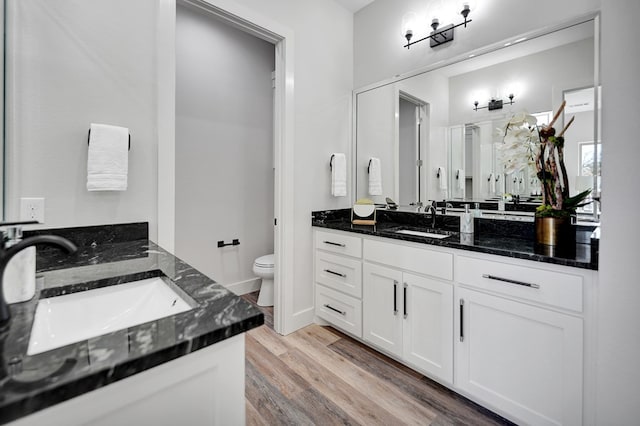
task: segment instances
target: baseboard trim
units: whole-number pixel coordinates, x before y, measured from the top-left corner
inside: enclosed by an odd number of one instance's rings
[[[235,294],[239,296],[249,293],[257,291],[260,289],[261,279],[259,278],[255,278],[247,280],[238,282],[225,285],[226,288],[231,291]]]
[[[315,307],[311,306],[294,314],[290,320],[289,327],[286,327],[283,334],[286,335],[305,327],[313,323],[314,318],[315,314]]]

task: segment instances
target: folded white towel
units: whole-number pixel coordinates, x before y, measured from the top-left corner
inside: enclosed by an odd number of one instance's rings
[[[92,123],[89,141],[87,172],[87,187],[88,191],[123,191],[127,189],[128,162],[128,152],[129,130],[123,127]]]
[[[336,197],[347,196],[347,179],[346,156],[342,153],[333,153],[331,162],[332,166],[331,171],[331,194]]]
[[[496,193],[496,179],[495,179],[493,174],[490,174],[489,177],[489,194],[493,195],[494,194]]]
[[[457,188],[462,191],[465,187],[465,173],[464,169],[457,169],[456,175],[457,177]]]
[[[381,162],[379,158],[371,157],[369,161],[369,173],[368,177],[369,187],[368,189],[369,195],[382,195],[383,191],[382,184],[382,177]]]
[[[437,172],[438,176],[438,186],[441,191],[446,191],[447,189],[447,178],[446,169],[443,167],[439,167]]]

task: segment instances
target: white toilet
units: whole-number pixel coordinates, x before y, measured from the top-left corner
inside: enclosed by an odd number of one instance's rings
[[[254,262],[253,271],[258,277],[262,278],[261,288],[257,302],[258,306],[273,306],[274,302],[274,254],[269,254],[257,258]]]

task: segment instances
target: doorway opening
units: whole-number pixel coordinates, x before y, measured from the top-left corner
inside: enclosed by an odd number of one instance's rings
[[[288,83],[293,82],[293,31],[238,5],[220,0],[168,0],[160,3],[160,24],[158,61],[159,149],[158,240],[160,245],[175,253],[177,240],[176,233],[177,206],[180,196],[177,192],[176,167],[176,64],[177,58],[175,49],[176,35],[176,16],[178,7],[187,6],[273,45],[275,71],[273,77],[275,85],[271,102],[272,110],[272,168],[273,208],[255,203],[250,206],[242,206],[242,214],[250,215],[251,209],[271,210],[272,244],[276,267],[274,273],[274,328],[277,333],[286,334],[295,328],[292,318],[293,292],[293,254],[293,142],[294,124],[291,119],[293,111],[293,85]],[[219,209],[228,207],[223,198],[216,201]],[[224,268],[240,268],[230,262],[224,262]],[[230,179],[227,175],[221,174],[219,180]],[[196,117],[200,109],[196,108],[193,112]],[[201,232],[208,232],[206,226]]]

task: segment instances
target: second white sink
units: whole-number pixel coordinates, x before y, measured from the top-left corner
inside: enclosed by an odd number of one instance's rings
[[[144,323],[191,310],[191,306],[160,277],[147,279],[54,297],[42,299],[38,302],[30,337],[27,355],[33,355],[43,352]]]

